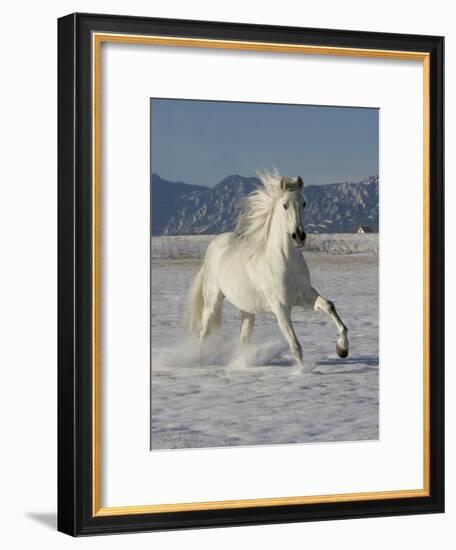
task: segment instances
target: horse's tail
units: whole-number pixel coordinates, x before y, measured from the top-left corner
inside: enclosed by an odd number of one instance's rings
[[[198,335],[201,329],[202,314],[204,305],[203,292],[204,263],[195,278],[188,293],[185,314],[185,326],[188,332],[194,332]]]
[[[204,269],[205,265],[203,264],[193,282],[188,293],[185,314],[185,326],[188,332],[193,332],[199,335],[202,327],[202,317],[204,305],[203,289]],[[221,307],[218,307],[217,309],[211,317],[208,334],[214,333],[221,325]]]

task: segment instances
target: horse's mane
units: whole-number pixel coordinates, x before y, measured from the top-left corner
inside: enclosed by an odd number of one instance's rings
[[[241,204],[241,208],[234,234],[237,239],[248,249],[249,255],[252,255],[264,250],[268,239],[272,215],[276,201],[281,198],[284,193],[280,186],[281,177],[275,168],[272,172],[256,172],[261,185],[254,191],[245,197]]]

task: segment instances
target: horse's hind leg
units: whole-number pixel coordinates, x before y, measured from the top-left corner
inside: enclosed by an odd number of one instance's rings
[[[241,347],[247,346],[250,342],[251,336],[254,326],[255,319],[255,315],[241,310],[241,320],[240,339]]]

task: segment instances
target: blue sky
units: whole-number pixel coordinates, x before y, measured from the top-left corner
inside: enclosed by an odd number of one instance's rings
[[[379,150],[379,109],[208,101],[151,99],[151,159],[152,171],[169,180],[208,186],[214,186],[231,173],[251,177],[257,169],[276,167],[284,175],[301,175],[307,185],[359,180],[366,176],[378,174]]]

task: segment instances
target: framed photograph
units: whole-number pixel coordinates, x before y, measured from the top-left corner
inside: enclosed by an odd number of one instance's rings
[[[444,512],[444,435],[443,52],[443,37],[84,14],[72,14],[58,20],[59,236],[58,529],[73,536],[109,533]]]

